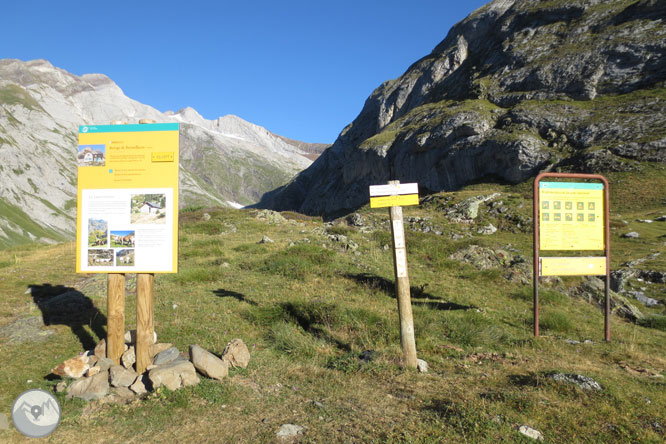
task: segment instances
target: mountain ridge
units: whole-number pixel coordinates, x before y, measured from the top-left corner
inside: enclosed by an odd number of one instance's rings
[[[108,124],[114,121],[136,122],[140,119],[150,119],[159,122],[178,122],[181,126],[181,167],[180,172],[181,206],[244,206],[257,201],[264,193],[285,183],[296,173],[311,163],[312,153],[306,150],[309,145],[295,145],[237,116],[229,115],[213,120],[204,119],[194,108],[185,108],[177,112],[163,112],[125,96],[121,88],[104,74],[87,74],[76,76],[42,59],[24,62],[16,59],[1,59],[0,64],[0,186],[0,204],[5,208],[0,215],[0,246],[34,240],[50,242],[71,238],[74,231],[76,204],[76,150],[79,124]]]
[[[406,182],[418,182],[425,191],[454,190],[476,181],[489,179],[518,183],[543,170],[590,172],[638,169],[637,161],[666,161],[666,135],[660,129],[666,125],[666,28],[666,3],[653,0],[590,0],[534,2],[526,0],[496,0],[478,9],[453,27],[432,52],[411,65],[400,78],[382,83],[367,99],[358,117],[344,128],[331,148],[288,184],[265,195],[256,206],[321,215],[349,212],[368,202],[368,186],[396,179]]]

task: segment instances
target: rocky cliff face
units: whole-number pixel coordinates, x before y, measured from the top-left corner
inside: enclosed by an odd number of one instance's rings
[[[258,205],[313,214],[327,214],[354,209],[368,202],[368,186],[394,179],[416,183],[430,191],[451,190],[481,179],[498,179],[516,184],[547,168],[581,172],[632,169],[635,161],[666,162],[666,2],[658,0],[496,0],[479,9],[452,28],[445,39],[429,55],[416,62],[399,78],[380,85],[367,100],[359,116],[343,130],[333,146],[286,186],[266,195]]]
[[[295,174],[311,164],[313,145],[286,140],[235,116],[227,116],[211,121],[205,119],[192,109],[164,113],[126,97],[112,80],[101,74],[75,76],[42,60],[27,62],[16,60],[0,60],[0,246],[40,239],[44,241],[72,238],[75,227],[76,203],[76,159],[79,124],[107,124],[115,120],[135,123],[143,117],[160,122],[181,122],[181,145],[180,206],[205,205],[240,206],[256,202],[264,193],[285,183]]]

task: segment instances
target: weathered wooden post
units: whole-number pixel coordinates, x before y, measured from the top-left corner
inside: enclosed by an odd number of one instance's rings
[[[153,342],[154,332],[154,274],[150,273],[137,273],[137,289],[136,298],[137,320],[135,351],[136,355],[136,371],[140,374],[144,372],[147,366],[151,364],[149,349]],[[150,119],[141,119],[138,124],[149,124],[156,122]]]
[[[139,273],[137,276],[137,293],[136,297],[137,315],[136,346],[135,350],[136,354],[136,370],[139,374],[144,372],[147,366],[151,364],[149,351],[150,347],[153,342],[154,332],[154,274],[148,273]]]
[[[107,357],[113,360],[116,364],[120,364],[120,358],[124,351],[125,306],[125,274],[117,273],[109,273],[107,277],[107,332],[106,345]]]
[[[401,346],[406,367],[417,368],[417,356],[415,342],[415,335],[411,303],[410,286],[407,268],[405,236],[402,209],[402,205],[418,205],[418,187],[417,183],[402,184],[398,181],[389,181],[388,185],[370,186],[370,193],[371,208],[389,207],[389,212],[392,236],[394,265],[394,270],[400,327]]]

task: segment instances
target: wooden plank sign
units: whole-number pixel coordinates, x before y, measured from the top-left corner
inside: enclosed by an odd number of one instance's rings
[[[409,281],[402,209],[402,205],[419,205],[418,183],[402,184],[398,181],[391,181],[387,184],[370,186],[369,192],[371,208],[389,207],[389,213],[393,243],[394,270],[396,286],[396,296],[398,303],[398,311],[400,322],[400,330],[401,344],[405,365],[410,368],[417,368],[417,358]]]
[[[401,184],[374,185],[369,187],[370,197],[370,204],[371,208],[378,208],[400,206],[419,205],[418,187],[418,183],[411,183]]]

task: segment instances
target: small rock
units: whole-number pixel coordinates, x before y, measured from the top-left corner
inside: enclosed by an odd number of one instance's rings
[[[629,238],[634,239],[638,238],[641,236],[636,232],[630,232],[622,235],[621,237],[625,238]]]
[[[83,378],[75,381],[67,388],[67,398],[77,397],[88,401],[102,398],[107,395],[109,388],[109,372],[105,371],[89,378]]]
[[[149,347],[149,355],[151,360],[154,360],[155,356],[161,352],[165,351],[173,346],[173,344],[169,343],[156,343],[158,344],[154,344]]]
[[[601,391],[603,390],[600,384],[593,379],[589,377],[583,375],[569,374],[558,373],[554,373],[549,376],[555,381],[575,385],[585,391]]]
[[[258,243],[260,244],[273,243],[275,242],[266,235],[265,234],[259,242]]]
[[[93,355],[88,354],[87,359],[88,357],[88,361],[89,367],[93,367],[99,360],[99,358],[93,354]]]
[[[425,360],[421,359],[417,359],[417,369],[419,373],[427,373],[428,371],[428,364]]]
[[[109,370],[111,367],[115,365],[114,361],[108,358],[100,358],[96,364],[96,367],[99,367],[101,372]]]
[[[135,393],[139,395],[147,393],[147,390],[145,384],[143,375],[138,375],[134,382],[129,386],[129,389],[133,391]]]
[[[202,220],[205,221],[209,221],[211,219],[211,215],[208,213],[204,213],[202,216]]]
[[[65,381],[60,381],[55,387],[55,391],[56,393],[60,393],[64,392],[67,388],[67,382]]]
[[[128,387],[135,381],[138,376],[136,372],[127,369],[122,366],[115,365],[109,369],[110,378],[110,382],[111,386],[116,387]]]
[[[543,440],[543,436],[541,432],[537,430],[525,425],[521,425],[519,428],[519,432],[525,436],[536,440],[541,441]]]
[[[135,345],[136,343],[136,330],[130,330],[125,333],[124,337],[124,341],[126,345]],[[157,336],[156,332],[153,332],[153,340],[151,344],[155,344],[157,341]]]
[[[60,364],[51,370],[51,374],[52,373],[59,376],[64,376],[76,379],[82,377],[89,368],[88,359],[87,357],[82,355],[70,359]]]
[[[6,415],[2,413],[0,413],[0,430],[9,430],[9,424],[8,419]]]
[[[128,369],[136,362],[136,356],[134,346],[130,346],[123,354],[121,357],[121,362],[124,367]]]
[[[645,306],[650,307],[658,306],[660,303],[656,300],[652,298],[647,297],[643,292],[637,291],[629,291],[627,292],[637,300],[645,305]]]
[[[105,358],[107,357],[106,352],[106,343],[105,339],[103,339],[95,346],[94,351],[94,355],[98,357],[99,358]]]
[[[124,400],[130,399],[135,397],[135,393],[130,390],[129,388],[125,387],[111,387],[110,392],[110,394],[114,395],[120,398],[121,399],[126,399]]]
[[[157,366],[169,363],[173,361],[178,357],[180,352],[177,348],[172,346],[166,350],[162,351],[156,355],[152,363]]]
[[[477,231],[478,234],[489,235],[494,234],[497,230],[497,228],[492,224],[486,225],[488,226],[483,227],[478,230]]]
[[[365,219],[358,213],[354,213],[346,217],[347,222],[350,226],[354,226],[361,227],[366,225]]]
[[[216,379],[220,380],[228,375],[229,362],[221,359],[201,347],[197,345],[192,345],[189,349],[191,360],[197,371],[210,378]]]
[[[653,223],[653,220],[645,219],[637,219],[638,222],[643,223],[649,223],[647,224]]]
[[[95,375],[100,373],[102,371],[100,367],[96,366],[89,368],[86,372],[85,376],[87,377],[91,377]]]
[[[657,221],[662,222],[666,221],[666,215],[662,215],[664,216],[657,217],[655,220]]]
[[[229,342],[222,353],[222,359],[228,361],[231,366],[236,367],[245,368],[249,365],[250,355],[249,350],[242,340],[243,339],[236,338]]]
[[[197,377],[195,367],[191,362],[184,360],[178,360],[156,367],[148,372],[148,377],[154,389],[164,386],[170,390],[175,390],[183,386],[197,385],[201,380]]]
[[[291,424],[283,424],[280,429],[276,434],[277,437],[284,439],[292,438],[303,433],[305,428],[302,426]]]

